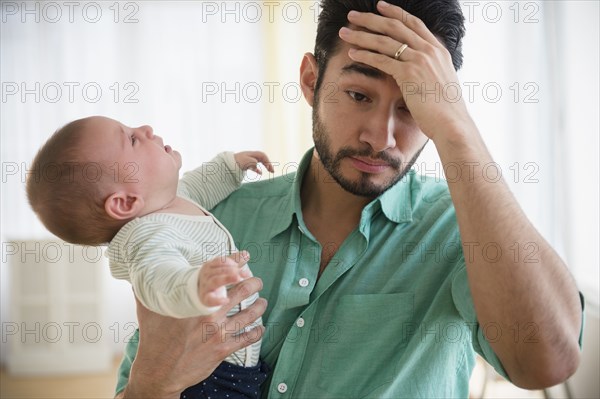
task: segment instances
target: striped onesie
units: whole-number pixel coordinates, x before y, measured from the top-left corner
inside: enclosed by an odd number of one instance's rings
[[[115,278],[129,281],[133,286],[135,295],[146,308],[163,315],[178,318],[208,315],[216,311],[219,307],[207,307],[200,302],[197,291],[198,275],[203,263],[220,256],[226,256],[237,250],[232,237],[225,227],[205,209],[213,207],[239,187],[244,174],[236,164],[232,152],[220,153],[211,161],[185,174],[179,182],[177,195],[196,203],[208,216],[202,216],[167,213],[152,213],[130,221],[117,233],[109,245],[106,252],[110,262],[111,273]],[[253,367],[259,363],[260,341],[230,355],[224,361],[238,366]],[[237,313],[251,305],[259,297],[256,293],[231,310],[227,316]],[[261,324],[259,318],[249,329]]]

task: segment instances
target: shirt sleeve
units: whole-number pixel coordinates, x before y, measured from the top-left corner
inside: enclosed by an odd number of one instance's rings
[[[501,326],[497,323],[489,323],[489,325],[481,326],[477,320],[467,276],[466,266],[463,257],[462,264],[454,275],[452,283],[452,296],[455,304],[459,312],[471,328],[472,338],[472,344],[475,351],[480,355],[502,376],[510,382],[510,379],[500,360],[492,349],[489,341],[498,338],[502,334],[507,332],[502,330]],[[582,337],[584,325],[584,299],[582,294],[579,293],[582,310],[582,320],[579,338],[579,345],[582,349]]]
[[[233,152],[224,152],[219,154],[209,162],[204,163],[194,170],[185,173],[179,183],[178,194],[188,197],[202,206],[207,209],[211,209],[224,199],[234,191],[239,188],[244,177],[244,171],[236,164]]]
[[[137,353],[138,344],[139,336],[139,330],[135,330],[134,334],[126,344],[124,354],[118,369],[117,376],[117,385],[115,391],[115,395],[116,395],[123,391],[127,385],[129,380],[130,373],[131,367]]]
[[[133,230],[126,241],[120,243],[122,248],[129,249],[121,251],[122,259],[111,258],[111,270],[119,270],[120,275],[115,277],[125,278],[131,282],[136,296],[145,307],[159,314],[176,318],[183,318],[211,314],[219,307],[207,307],[200,300],[198,296],[198,278],[202,265],[190,265],[186,258],[185,253],[193,250],[194,243],[187,238],[182,236],[179,231],[166,224],[154,223],[140,223]]]
[[[459,313],[470,327],[472,336],[471,339],[473,349],[487,361],[501,375],[506,379],[510,380],[502,364],[492,348],[484,333],[490,336],[496,334],[495,328],[500,326],[485,326],[485,331],[477,320],[467,276],[466,265],[463,257],[461,255],[461,262],[452,279],[452,298]],[[498,331],[499,335],[503,332]]]

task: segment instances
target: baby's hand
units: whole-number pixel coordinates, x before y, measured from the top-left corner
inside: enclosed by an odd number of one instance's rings
[[[209,307],[225,305],[228,302],[226,286],[235,284],[251,276],[249,268],[245,266],[249,258],[248,252],[244,251],[225,257],[218,257],[203,264],[198,277],[198,293],[201,303]]]
[[[266,167],[269,172],[274,173],[274,169],[268,157],[265,153],[258,151],[246,151],[242,152],[234,153],[234,158],[239,167],[243,170],[252,170],[258,174],[262,174],[262,171],[258,167],[258,163],[262,163]]]

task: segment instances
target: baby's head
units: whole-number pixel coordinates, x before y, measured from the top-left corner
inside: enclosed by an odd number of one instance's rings
[[[86,245],[98,245],[108,243],[123,225],[134,218],[159,210],[175,198],[181,162],[181,155],[164,144],[160,137],[154,135],[151,126],[131,128],[109,118],[95,116],[74,121],[57,130],[38,152],[30,168],[32,173],[27,178],[26,188],[29,201],[33,209],[48,230],[67,242]]]

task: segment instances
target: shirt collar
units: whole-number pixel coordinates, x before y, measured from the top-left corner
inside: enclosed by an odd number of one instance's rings
[[[413,205],[412,200],[412,191],[411,189],[412,183],[415,177],[415,171],[411,169],[402,179],[372,202],[379,202],[384,215],[390,220],[397,223],[412,222]]]
[[[414,179],[415,172],[411,169],[401,180],[381,195],[368,204],[363,211],[363,218],[367,212],[374,215],[378,209],[381,209],[385,216],[391,221],[398,223],[412,222],[412,205],[411,184]],[[302,229],[304,224],[302,216],[301,198],[300,193],[303,178],[310,164],[313,154],[313,147],[304,154],[295,174],[291,174],[283,178],[292,179],[291,188],[285,197],[282,198],[281,204],[277,212],[274,212],[274,221],[272,226],[271,237],[273,237],[287,229],[295,216]]]
[[[298,222],[303,224],[301,202],[300,192],[303,178],[310,164],[313,153],[313,149],[311,147],[303,156],[296,172],[285,176],[283,178],[289,181],[291,180],[291,187],[286,196],[284,196],[280,202],[280,206],[277,212],[274,212],[274,221],[272,226],[271,237],[273,237],[287,229],[291,223],[295,214]]]

